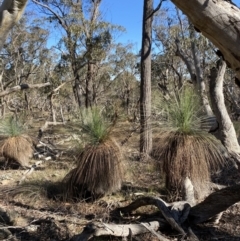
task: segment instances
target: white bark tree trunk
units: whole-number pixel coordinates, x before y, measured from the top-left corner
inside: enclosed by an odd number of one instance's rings
[[[239,80],[240,78],[240,13],[240,9],[237,7],[226,1],[220,0],[170,0],[186,14],[195,27],[201,31],[203,35],[207,37],[210,41],[219,48],[223,55],[226,61],[228,62],[232,69],[236,71],[236,74]]]
[[[4,43],[10,30],[12,29],[14,25],[21,17],[24,11],[25,7],[27,3],[27,0],[4,0],[0,8],[0,50],[1,50]]]
[[[227,109],[225,105],[223,91],[223,84],[224,76],[226,68],[226,63],[223,61],[219,61],[218,66],[216,69],[215,67],[211,69],[210,84],[210,94],[214,111],[216,116],[219,123],[220,131],[220,138],[223,144],[231,155],[234,157],[237,162],[237,163],[240,168],[240,147],[238,143],[237,136],[232,122],[229,116]]]

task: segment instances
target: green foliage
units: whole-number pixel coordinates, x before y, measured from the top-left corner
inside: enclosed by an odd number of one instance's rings
[[[88,142],[92,145],[96,145],[102,142],[108,138],[109,136],[112,124],[111,123],[106,117],[106,116],[103,111],[96,107],[89,109],[91,108],[85,109],[81,112],[80,125],[82,132],[87,138]]]
[[[165,115],[165,119],[164,124],[167,124],[168,127],[176,131],[177,130],[182,133],[190,134],[200,130],[201,126],[201,122],[202,118],[200,116],[201,109],[200,105],[199,98],[194,92],[193,90],[187,87],[184,87],[170,99],[166,101],[163,102],[163,106]]]
[[[224,162],[224,158],[221,151],[221,143],[215,137],[201,129],[202,123],[205,119],[202,114],[199,98],[190,87],[185,86],[177,93],[173,97],[163,101],[162,104],[164,111],[164,118],[163,123],[164,127],[160,131],[158,140],[155,141],[153,151],[153,155],[158,161],[160,169],[166,174],[166,187],[172,194],[181,195],[184,180],[188,177],[193,182],[196,197],[201,198],[201,196],[208,192],[211,171],[216,171]]]
[[[25,130],[23,125],[16,120],[12,117],[10,117],[0,120],[0,135],[4,136],[5,137],[14,137],[19,136],[24,133]]]

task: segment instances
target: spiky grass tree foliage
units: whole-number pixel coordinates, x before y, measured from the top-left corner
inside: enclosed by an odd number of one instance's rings
[[[94,199],[109,193],[115,192],[121,188],[123,174],[121,152],[119,147],[111,136],[111,126],[99,109],[95,108],[91,110],[90,109],[83,111],[81,122],[81,129],[88,141],[88,143],[83,150],[79,152],[77,167],[70,172],[65,178],[64,181],[66,184],[66,192],[67,198],[72,198],[76,197],[85,198],[92,198]]]
[[[203,118],[201,118],[201,109],[198,96],[196,96],[192,90],[188,88],[183,88],[180,92],[163,104],[165,114],[162,127],[159,136],[158,141],[155,146],[154,151],[154,155],[158,160],[166,178],[166,186],[169,191],[176,194],[182,193],[181,192],[184,180],[189,177],[193,184],[198,197],[201,197],[200,193],[204,193],[207,189],[211,174],[211,171],[216,170],[224,161],[219,147],[221,144],[215,137],[201,129],[201,125]]]
[[[18,122],[12,117],[10,118],[2,119],[0,122],[0,137],[1,135],[0,149],[2,154],[7,160],[16,162],[21,166],[25,167],[29,165],[30,158],[32,157],[33,153],[33,142],[29,135],[24,134],[25,131],[22,125]]]

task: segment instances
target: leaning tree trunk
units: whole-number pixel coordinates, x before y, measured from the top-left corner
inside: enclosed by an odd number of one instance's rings
[[[24,11],[25,7],[27,3],[27,0],[4,0],[0,8],[0,50],[1,50],[9,32],[13,27],[15,24],[21,17]]]
[[[144,0],[143,20],[142,37],[141,61],[141,73],[140,96],[140,126],[141,124],[140,133],[140,154],[148,155],[152,148],[152,133],[150,121],[151,111],[151,56],[152,36],[153,4],[153,0]]]
[[[219,60],[217,68],[215,67],[211,69],[210,82],[210,94],[214,111],[218,121],[219,122],[220,138],[223,144],[226,148],[230,154],[232,154],[236,161],[240,168],[240,149],[237,138],[235,130],[232,122],[228,114],[228,112],[224,102],[223,88],[223,84],[224,76],[226,68],[226,64],[225,61]]]
[[[219,48],[231,68],[236,71],[237,76],[240,80],[240,17],[240,9],[229,2],[228,1],[218,0],[170,0],[186,14],[195,27],[201,31],[203,35],[207,37],[210,41]]]

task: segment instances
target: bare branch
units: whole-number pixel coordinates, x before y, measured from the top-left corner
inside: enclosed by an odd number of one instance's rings
[[[11,93],[27,89],[36,88],[41,88],[52,85],[48,82],[47,83],[37,84],[24,84],[18,85],[8,89],[1,92],[0,93],[0,97],[1,97],[11,94]]]
[[[35,0],[32,0],[33,2],[42,7],[45,8],[53,14],[59,21],[59,22],[62,26],[66,32],[68,32],[68,28],[66,24],[62,18],[54,11],[48,6]]]

